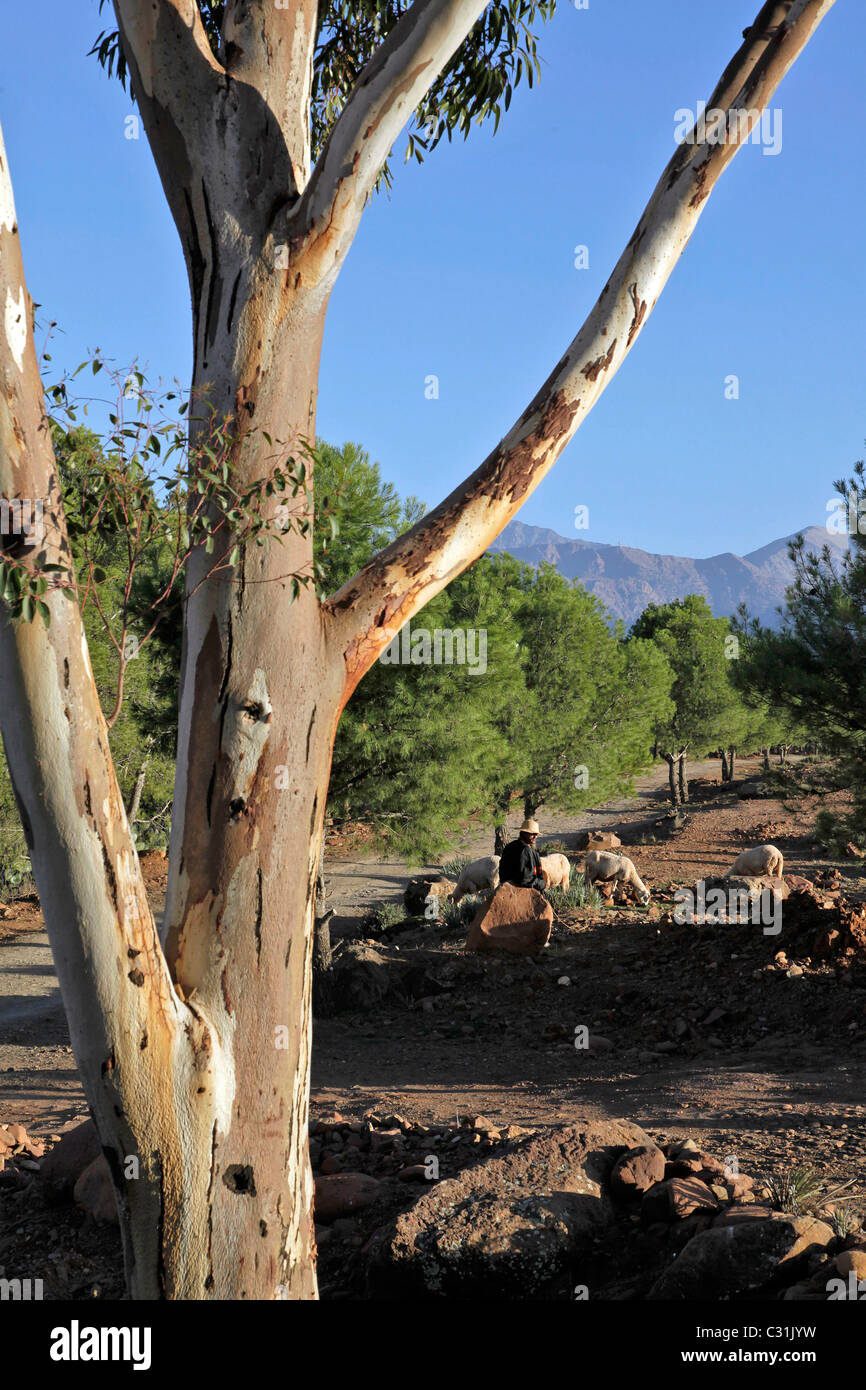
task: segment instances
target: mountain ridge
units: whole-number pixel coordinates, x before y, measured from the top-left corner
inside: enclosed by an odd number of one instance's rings
[[[546,561],[554,565],[568,578],[578,580],[604,604],[613,619],[621,618],[630,626],[649,603],[665,603],[692,593],[704,594],[716,616],[730,616],[742,601],[763,624],[777,627],[786,587],[792,582],[793,568],[787,554],[788,541],[802,533],[808,550],[820,551],[826,543],[838,554],[847,549],[847,537],[829,534],[824,526],[809,526],[741,556],[727,550],[703,559],[650,552],[634,547],[567,538],[549,528],[532,526],[516,520],[511,522],[489,548],[491,554],[505,552],[534,566]]]

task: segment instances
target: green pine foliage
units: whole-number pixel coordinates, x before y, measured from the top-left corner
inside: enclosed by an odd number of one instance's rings
[[[387,845],[417,861],[429,860],[454,844],[464,823],[475,815],[488,819],[493,793],[512,752],[500,732],[511,699],[522,695],[524,664],[516,621],[498,599],[508,566],[485,556],[433,600],[409,626],[409,634],[463,631],[470,655],[481,656],[466,633],[468,629],[485,632],[486,662],[443,664],[376,662],[360,683],[341,720],[335,748],[328,808],[335,821],[363,819],[373,825]],[[400,635],[394,641],[397,656],[403,654]]]
[[[833,846],[866,836],[866,552],[866,472],[863,461],[856,462],[851,478],[837,480],[839,530],[849,532],[849,548],[839,560],[825,544],[820,553],[806,551],[802,535],[788,545],[795,576],[787,591],[779,629],[764,628],[741,607],[735,620],[743,649],[736,676],[745,701],[766,719],[774,742],[811,740],[836,757],[836,785],[852,790],[854,803],[851,813],[843,817],[822,811],[817,827],[823,840]]]
[[[649,765],[653,727],[669,710],[670,671],[662,655],[647,642],[627,642],[620,631],[611,632],[602,604],[578,584],[567,580],[553,566],[543,565],[533,574],[519,616],[527,658],[527,689],[535,704],[535,720],[524,732],[529,745],[529,767],[521,787],[526,815],[544,803],[574,812],[629,791],[635,773]]]
[[[700,758],[731,742],[741,715],[740,697],[732,681],[735,646],[728,641],[732,636],[729,619],[715,617],[703,595],[690,595],[663,605],[649,605],[633,625],[631,636],[653,642],[666,659],[673,673],[670,710],[667,716],[656,723],[654,734],[660,751],[675,753],[685,749],[690,757]]]

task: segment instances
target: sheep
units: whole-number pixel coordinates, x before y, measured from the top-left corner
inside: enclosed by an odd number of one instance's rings
[[[767,875],[781,878],[783,874],[783,855],[773,844],[765,844],[745,851],[739,854],[724,877],[728,877],[732,875],[759,876]]]
[[[489,855],[466,864],[461,871],[450,899],[457,904],[466,894],[479,894],[485,890],[495,890],[499,885],[499,873],[500,855]]]
[[[587,854],[584,869],[585,882],[588,887],[597,881],[617,881],[644,906],[650,901],[650,892],[640,878],[632,861],[623,855],[605,851],[592,851]]]
[[[569,886],[571,869],[571,864],[565,855],[561,853],[556,853],[541,857],[541,867],[546,874],[548,880],[547,887],[557,887],[567,890]]]

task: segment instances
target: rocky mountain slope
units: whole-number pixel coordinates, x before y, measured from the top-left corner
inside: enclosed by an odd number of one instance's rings
[[[777,610],[793,572],[787,553],[788,537],[780,538],[742,557],[729,552],[702,559],[650,553],[636,548],[565,538],[554,531],[513,520],[489,549],[493,552],[506,552],[534,566],[546,561],[553,564],[567,577],[577,579],[600,599],[612,616],[631,624],[649,603],[664,603],[691,593],[704,594],[715,614],[730,615],[743,600],[752,614],[773,627],[779,622]],[[847,544],[847,537],[828,534],[824,527],[804,527],[806,548],[817,552],[828,542],[834,554],[841,554]]]

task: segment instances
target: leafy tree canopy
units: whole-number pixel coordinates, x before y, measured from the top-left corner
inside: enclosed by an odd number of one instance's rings
[[[739,700],[731,680],[732,661],[725,641],[731,636],[729,619],[715,617],[702,595],[689,595],[662,605],[650,604],[633,625],[632,636],[654,641],[667,659],[674,676],[671,694],[673,705],[669,716],[656,725],[656,740],[662,752],[675,754],[685,750],[698,757],[729,742],[732,725],[737,724]]]
[[[412,117],[406,157],[421,161],[445,136],[450,141],[456,131],[467,138],[473,124],[479,125],[492,118],[496,130],[504,110],[508,111],[515,87],[525,78],[530,87],[541,72],[537,49],[540,26],[554,15],[557,0],[507,0],[488,6],[450,62],[443,69]],[[313,159],[321,153],[339,115],[369,60],[411,5],[409,0],[324,0],[319,6],[311,101],[311,134]],[[110,76],[115,74],[126,87],[129,75],[117,30],[102,30],[91,49]],[[199,0],[203,24],[214,55],[222,62],[225,58],[222,32],[226,4]],[[391,182],[387,163],[383,172],[386,183]],[[108,0],[100,0],[100,12]]]

